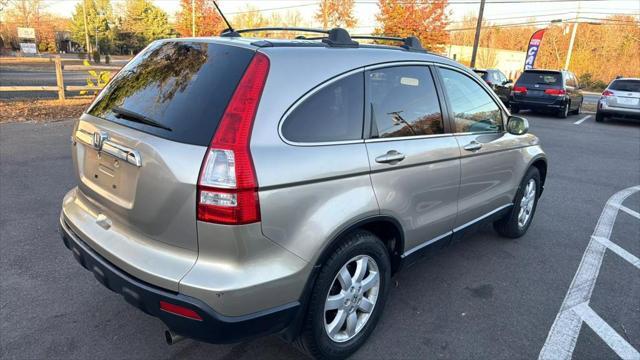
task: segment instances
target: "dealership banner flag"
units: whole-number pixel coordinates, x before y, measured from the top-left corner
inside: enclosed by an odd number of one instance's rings
[[[524,66],[524,70],[533,69],[535,60],[540,47],[543,36],[546,29],[541,29],[534,32],[530,39],[528,47]]]

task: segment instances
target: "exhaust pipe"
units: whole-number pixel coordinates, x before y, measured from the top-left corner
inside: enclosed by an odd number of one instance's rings
[[[169,345],[173,345],[185,339],[185,337],[177,334],[172,331],[173,330],[167,329],[164,334],[165,336],[166,343]]]

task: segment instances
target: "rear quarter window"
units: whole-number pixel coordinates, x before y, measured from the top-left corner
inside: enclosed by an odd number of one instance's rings
[[[255,53],[251,50],[234,46],[212,43],[188,41],[159,41],[151,44],[123,68],[97,97],[88,110],[89,114],[155,135],[166,139],[189,144],[205,146],[209,144],[230,99],[245,70]],[[156,122],[163,127],[151,126],[127,119],[118,114],[118,108],[141,115]]]
[[[287,117],[282,124],[281,132],[284,138],[292,142],[311,143],[357,140],[362,138],[364,113],[364,75],[360,72],[335,81],[321,88],[300,103]]]

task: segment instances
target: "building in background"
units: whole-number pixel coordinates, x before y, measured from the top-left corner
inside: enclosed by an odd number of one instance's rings
[[[476,62],[476,68],[484,68],[482,69],[495,68],[500,69],[508,78],[515,81],[522,71],[526,53],[522,51],[517,51],[491,48],[479,47]],[[472,46],[450,45],[445,48],[444,55],[463,64],[469,66],[472,54]]]

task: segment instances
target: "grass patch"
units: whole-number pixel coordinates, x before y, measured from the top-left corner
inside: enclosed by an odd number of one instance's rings
[[[0,100],[0,123],[19,122],[31,121],[38,122],[53,122],[70,119],[74,119],[79,117],[91,102],[93,98],[76,98],[74,99],[68,99],[64,101],[56,100]]]
[[[582,110],[584,111],[595,112],[597,108],[597,104],[591,103],[587,104],[583,104],[582,106]]]

